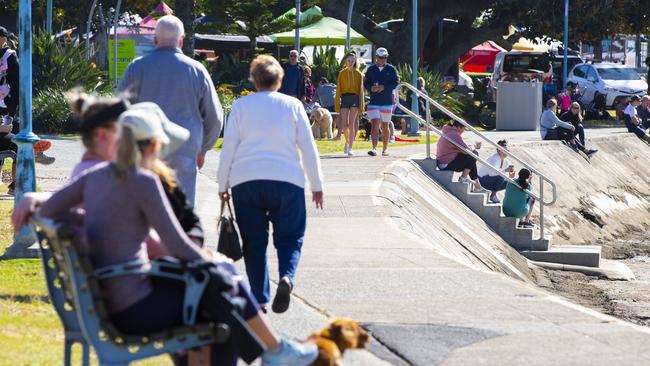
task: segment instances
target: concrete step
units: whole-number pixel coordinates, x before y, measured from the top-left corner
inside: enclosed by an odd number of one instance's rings
[[[521,254],[530,260],[534,261],[552,263],[593,267],[599,267],[601,255],[601,246],[552,246],[547,250],[528,250],[520,251]]]
[[[494,230],[495,227],[497,227],[501,217],[501,204],[483,204],[482,206],[476,208],[476,209],[472,208],[473,211]]]

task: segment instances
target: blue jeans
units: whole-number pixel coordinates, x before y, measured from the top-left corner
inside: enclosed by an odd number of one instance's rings
[[[482,177],[479,177],[479,181],[482,187],[490,191],[495,192],[505,190],[507,183],[503,177],[498,175],[496,176],[491,176],[487,175]]]
[[[575,129],[574,134],[578,136],[579,138],[580,143],[584,146],[586,146],[585,143],[585,132],[584,128],[582,124],[578,124]]]
[[[306,225],[306,213],[304,189],[286,182],[266,180],[255,180],[236,185],[232,189],[232,195],[236,218],[243,242],[243,251],[246,270],[252,292],[260,304],[267,304],[270,299],[270,289],[266,251],[268,243],[269,229],[269,221],[273,226],[273,242],[277,251],[279,266],[279,278],[288,277],[292,284],[300,258]]]

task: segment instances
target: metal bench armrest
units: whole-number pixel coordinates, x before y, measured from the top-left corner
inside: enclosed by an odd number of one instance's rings
[[[179,262],[172,258],[167,259],[156,260],[149,262],[139,260],[103,267],[93,272],[92,276],[99,280],[128,275],[141,275],[155,277],[166,278],[179,281],[185,283],[185,289],[183,307],[183,321],[185,325],[195,325],[201,298],[209,279],[209,274],[207,269],[198,269],[189,271],[187,266]]]

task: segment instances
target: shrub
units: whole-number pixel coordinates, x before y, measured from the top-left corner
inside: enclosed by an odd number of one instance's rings
[[[46,88],[39,91],[33,99],[33,106],[32,110],[34,131],[38,133],[54,134],[59,133],[70,133],[78,130],[77,123],[73,118],[65,97],[65,91],[60,88]]]
[[[312,73],[312,79],[316,84],[320,79],[322,77],[326,77],[331,83],[336,83],[339,71],[341,70],[341,64],[336,58],[336,48],[332,47],[328,49],[318,46],[320,47],[314,47],[311,69]]]

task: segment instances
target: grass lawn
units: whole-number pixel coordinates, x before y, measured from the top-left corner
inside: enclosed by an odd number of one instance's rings
[[[319,154],[342,153],[344,145],[344,140],[334,141],[319,139],[316,143]],[[423,131],[421,137],[414,137],[420,141],[416,142],[396,142],[389,145],[389,148],[403,146],[418,144],[425,144],[426,140]],[[362,151],[369,150],[372,146],[370,141],[362,141],[361,139],[357,139],[353,146],[354,150]],[[213,150],[221,150],[222,139],[220,138],[214,146]],[[431,136],[431,143],[437,142],[438,136],[432,133]],[[407,139],[413,138],[405,135],[400,135],[400,137]]]
[[[3,354],[0,360],[0,366],[9,365],[21,366],[26,365],[59,365],[63,363],[63,344],[64,340],[62,327],[59,319],[49,301],[42,271],[40,260],[36,259],[16,259],[14,260],[0,260],[0,348]],[[3,199],[0,203],[0,255],[11,244],[13,234],[9,219],[11,212],[13,201]],[[172,365],[171,360],[166,356],[162,356],[134,364],[138,365]],[[80,347],[76,346],[73,350],[73,364],[80,364]],[[92,358],[92,364],[97,365],[97,360],[93,353]]]

